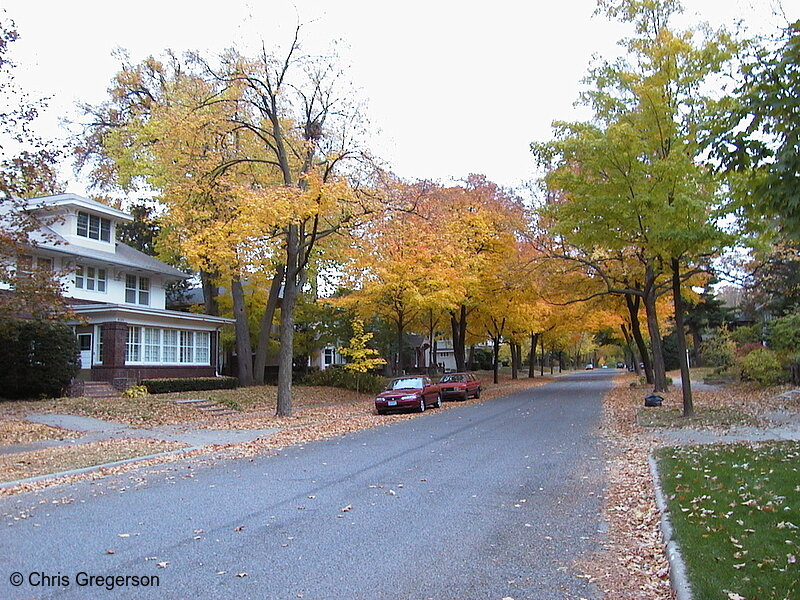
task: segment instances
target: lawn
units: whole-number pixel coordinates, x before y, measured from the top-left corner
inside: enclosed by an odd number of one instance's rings
[[[788,441],[756,445],[743,444],[664,448],[657,452],[663,487],[668,503],[672,521],[695,598],[711,600],[784,600],[800,598],[800,528],[800,442]]]

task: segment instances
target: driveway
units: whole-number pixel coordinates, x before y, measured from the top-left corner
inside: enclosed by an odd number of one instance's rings
[[[0,548],[0,598],[211,598],[379,600],[428,598],[438,600],[595,598],[600,596],[572,565],[576,558],[597,548],[603,537],[600,516],[604,481],[602,452],[598,431],[602,393],[610,387],[611,373],[595,372],[565,376],[546,386],[476,405],[465,406],[338,438],[290,448],[278,455],[208,464],[193,459],[162,467],[154,473],[138,471],[93,483],[87,482],[1,499],[3,542]],[[123,576],[116,588],[80,586],[81,574]],[[22,577],[22,586],[11,586],[11,577]]]

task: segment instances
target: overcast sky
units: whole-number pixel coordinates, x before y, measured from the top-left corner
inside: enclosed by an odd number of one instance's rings
[[[406,0],[397,3],[372,0],[233,0],[210,2],[203,0],[141,0],[125,3],[102,0],[0,0],[0,5],[15,22],[21,39],[11,46],[18,81],[30,94],[50,97],[50,109],[38,126],[48,136],[64,135],[57,125],[59,118],[76,118],[75,102],[101,103],[119,63],[111,55],[116,48],[125,48],[135,62],[169,48],[179,52],[190,49],[213,53],[234,45],[246,50],[265,40],[267,47],[287,47],[297,22],[304,23],[303,44],[307,51],[323,50],[338,39],[350,74],[368,104],[370,120],[376,132],[371,147],[403,177],[447,181],[478,172],[505,186],[514,187],[532,178],[534,172],[528,143],[549,138],[552,120],[580,118],[573,106],[592,54],[617,53],[616,41],[629,30],[592,15],[596,0],[495,0],[488,2],[457,0]],[[781,22],[770,15],[776,0],[684,0],[687,21],[731,24],[739,17],[762,31]],[[790,19],[800,18],[800,2],[784,0],[783,5]],[[86,193],[85,185],[66,171],[69,192]]]

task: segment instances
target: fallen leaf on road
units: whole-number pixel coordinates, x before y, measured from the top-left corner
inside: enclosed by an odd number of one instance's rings
[[[240,578],[247,577],[248,575],[246,572],[236,573],[235,577]]]
[[[353,507],[351,506],[353,505],[349,504],[348,505],[342,508],[341,511],[342,512],[347,512],[351,511]]]
[[[123,538],[129,538],[130,536],[130,534],[126,533],[121,533],[123,534],[118,534],[118,537]]]
[[[107,551],[106,549],[106,554],[115,554],[115,551],[113,550],[108,549]]]
[[[165,561],[157,563],[158,568],[166,568],[169,563],[167,562],[169,561]]]
[[[236,532],[240,532],[244,530],[244,526],[238,526],[234,528],[235,533]]]

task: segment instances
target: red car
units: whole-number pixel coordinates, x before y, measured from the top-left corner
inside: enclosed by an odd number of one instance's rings
[[[466,400],[471,396],[475,398],[480,398],[480,394],[482,389],[481,382],[473,373],[464,372],[460,373],[452,373],[444,375],[440,380],[439,387],[443,399],[453,398],[457,400]]]
[[[384,414],[391,411],[404,410],[415,410],[422,413],[427,407],[439,408],[442,404],[442,400],[438,385],[434,384],[428,376],[407,376],[392,380],[386,390],[375,399],[375,407],[378,414]]]

